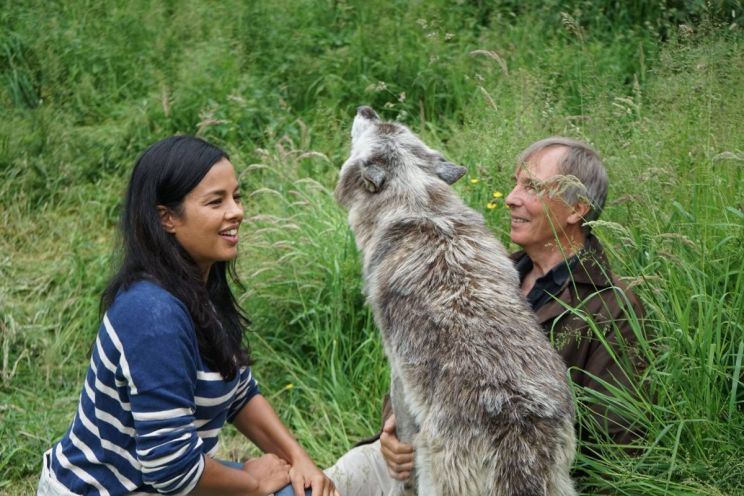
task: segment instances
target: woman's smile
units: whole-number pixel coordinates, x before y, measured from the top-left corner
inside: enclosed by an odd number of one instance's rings
[[[219,233],[224,239],[230,243],[235,244],[239,243],[238,232],[238,226],[234,227],[231,227],[222,231]]]

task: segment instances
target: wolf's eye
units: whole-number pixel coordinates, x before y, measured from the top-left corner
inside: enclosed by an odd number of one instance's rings
[[[386,161],[381,155],[375,155],[370,157],[366,160],[361,163],[364,168],[373,167],[380,167],[385,165]]]

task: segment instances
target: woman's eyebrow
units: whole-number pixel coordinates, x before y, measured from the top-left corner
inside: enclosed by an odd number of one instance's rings
[[[207,197],[212,195],[223,196],[229,193],[228,192],[227,190],[223,188],[217,188],[215,189],[209,190],[205,192],[201,195],[202,198]],[[240,185],[237,185],[233,191],[233,194],[240,191]]]
[[[215,189],[207,191],[201,196],[218,195],[223,195],[227,192],[226,191],[225,189]]]

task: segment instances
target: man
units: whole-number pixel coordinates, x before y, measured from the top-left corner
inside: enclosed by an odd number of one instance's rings
[[[565,138],[553,137],[534,143],[520,155],[515,173],[515,186],[505,200],[511,211],[511,240],[523,249],[511,256],[519,273],[522,292],[536,313],[538,320],[569,368],[574,384],[583,388],[593,422],[584,423],[595,428],[580,432],[581,441],[587,445],[596,440],[592,432],[598,432],[619,446],[626,446],[639,436],[640,429],[617,411],[618,407],[609,408],[610,398],[625,394],[635,398],[637,389],[636,377],[643,364],[635,348],[640,327],[637,320],[643,315],[642,306],[633,293],[612,275],[601,245],[585,222],[598,219],[605,203],[608,186],[607,173],[597,153],[585,143]],[[394,493],[402,482],[407,480],[413,466],[413,447],[398,440],[395,434],[395,421],[386,398],[382,433],[368,443],[352,449],[327,471],[342,495],[385,495]]]

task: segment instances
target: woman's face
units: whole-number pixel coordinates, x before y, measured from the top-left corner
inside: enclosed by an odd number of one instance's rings
[[[231,260],[237,257],[238,231],[243,218],[243,210],[238,182],[232,164],[226,159],[222,159],[214,165],[198,185],[184,197],[180,215],[161,209],[161,219],[166,230],[175,236],[180,245],[186,250],[200,268],[205,281],[214,262]]]

